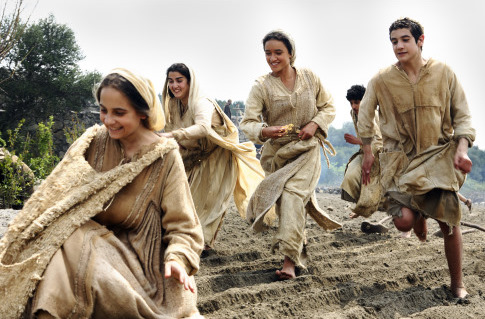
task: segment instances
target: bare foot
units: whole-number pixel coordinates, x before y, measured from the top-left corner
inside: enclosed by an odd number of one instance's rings
[[[280,270],[275,271],[277,276],[278,276],[279,280],[285,280],[292,279],[296,278],[295,269],[295,264],[289,257],[285,256],[284,259],[283,268]]]
[[[425,242],[427,237],[427,225],[426,220],[422,215],[418,213],[419,215],[413,227],[414,232],[420,241]]]
[[[454,297],[459,298],[465,298],[468,294],[465,288],[465,287],[461,286],[463,287],[451,288],[450,289],[451,291],[454,296]]]
[[[352,219],[356,219],[355,218],[359,217],[359,215],[355,213],[352,213],[348,216]]]
[[[411,231],[406,231],[408,232],[401,232],[401,238],[410,238],[412,234]]]

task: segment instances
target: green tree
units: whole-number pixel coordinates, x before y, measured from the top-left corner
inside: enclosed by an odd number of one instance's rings
[[[56,119],[70,117],[70,111],[78,111],[84,107],[94,103],[92,92],[93,84],[99,81],[102,76],[97,72],[82,72],[77,64],[83,57],[80,47],[77,45],[73,31],[65,25],[56,23],[55,19],[52,15],[27,27],[19,40],[8,53],[0,66],[0,78],[4,78],[8,75],[12,74],[7,81],[3,81],[0,93],[0,103],[4,114],[0,119],[0,128],[3,132],[24,117],[27,123],[37,123],[47,121],[51,115],[56,115]]]
[[[474,147],[470,148],[468,154],[473,164],[472,170],[469,174],[469,178],[471,178],[479,182],[485,182],[485,151],[481,150],[476,146],[472,146]]]

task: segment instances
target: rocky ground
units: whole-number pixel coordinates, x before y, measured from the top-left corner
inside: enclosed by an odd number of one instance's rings
[[[439,229],[435,221],[430,221],[427,243],[420,243],[414,235],[410,238],[401,238],[400,233],[388,223],[390,230],[387,234],[364,234],[360,229],[361,219],[349,220],[350,205],[335,194],[319,193],[317,197],[321,207],[343,223],[343,228],[332,232],[324,232],[309,218],[307,227],[308,247],[308,268],[300,273],[298,279],[287,281],[276,281],[275,270],[281,266],[282,256],[270,254],[270,249],[273,227],[261,234],[253,234],[247,223],[238,216],[233,205],[228,212],[214,250],[201,260],[201,268],[196,277],[199,296],[198,307],[206,318],[415,318],[485,318],[485,233],[478,231],[464,235],[464,253],[463,264],[464,280],[470,295],[465,299],[454,299],[448,289],[449,277],[443,247],[443,239],[432,234]],[[463,205],[463,221],[485,226],[485,206],[475,203],[471,212]],[[16,211],[0,210],[0,238],[8,221]],[[385,213],[377,212],[368,221],[377,221],[385,217]]]

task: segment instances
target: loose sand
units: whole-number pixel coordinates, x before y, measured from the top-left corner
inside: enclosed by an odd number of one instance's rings
[[[199,309],[206,318],[415,318],[485,318],[485,233],[479,231],[464,235],[464,281],[470,296],[461,300],[453,298],[449,290],[449,276],[443,249],[443,239],[432,234],[440,228],[434,220],[428,220],[429,233],[427,243],[421,243],[414,234],[411,238],[403,238],[390,222],[385,224],[391,230],[385,234],[365,234],[359,229],[364,218],[350,219],[350,204],[340,199],[339,195],[317,194],[320,206],[343,223],[343,228],[332,232],[324,232],[309,217],[307,227],[308,249],[307,270],[302,272],[296,280],[286,281],[276,281],[275,270],[282,266],[282,256],[270,254],[273,229],[261,234],[253,234],[248,224],[238,216],[233,206],[225,220],[214,251],[202,260],[201,269],[196,276],[199,293]],[[463,205],[463,220],[485,226],[485,206],[474,206],[471,212]],[[374,222],[386,217],[385,213],[377,212],[368,220]]]
[[[349,219],[350,205],[334,194],[317,194],[320,206],[344,224],[343,228],[332,232],[324,232],[310,218],[307,225],[308,251],[307,270],[302,271],[297,279],[289,281],[276,281],[275,270],[282,265],[282,257],[269,253],[274,227],[261,234],[253,234],[247,222],[241,219],[232,205],[225,219],[214,250],[201,260],[201,268],[196,277],[199,296],[198,307],[206,318],[381,318],[448,318],[485,318],[485,233],[478,231],[464,235],[464,281],[470,295],[465,299],[454,299],[448,289],[449,277],[443,247],[443,239],[432,234],[439,229],[435,221],[429,221],[429,231],[427,243],[421,243],[414,235],[410,238],[401,238],[399,232],[389,223],[385,223],[391,230],[385,234],[366,234],[360,231],[361,218],[355,220]],[[470,213],[463,205],[463,221],[485,226],[485,206],[475,205]],[[0,238],[15,211],[3,210],[0,214]],[[368,220],[374,222],[387,216],[382,212],[377,212]]]

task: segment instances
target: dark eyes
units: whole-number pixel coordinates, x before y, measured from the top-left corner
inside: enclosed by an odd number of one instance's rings
[[[402,39],[403,42],[407,42],[411,39],[409,38],[402,38]],[[399,42],[396,40],[394,40],[390,42],[394,45],[395,45]]]
[[[114,115],[118,116],[122,116],[127,112],[121,111],[114,111]],[[107,114],[107,109],[105,108],[101,108],[100,111],[103,114]]]

